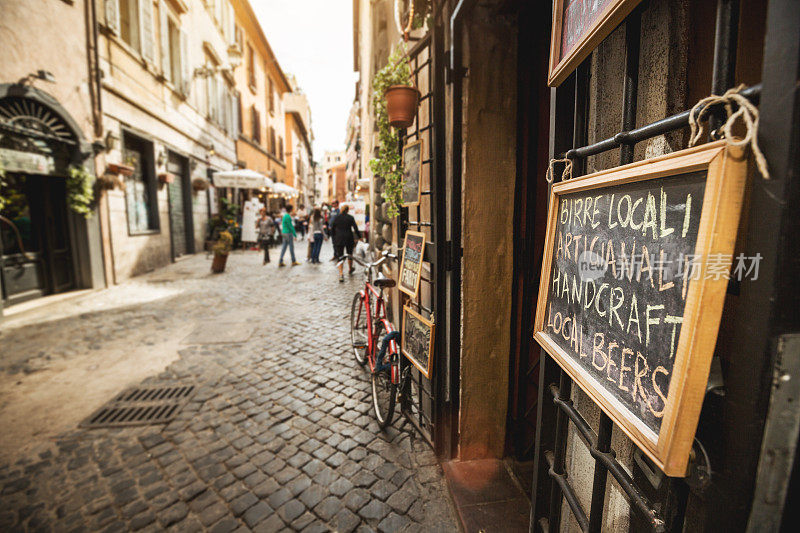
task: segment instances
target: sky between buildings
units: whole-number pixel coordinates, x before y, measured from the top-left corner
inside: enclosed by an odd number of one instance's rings
[[[355,94],[355,75],[353,69],[352,0],[249,0],[284,72],[295,75],[301,88],[307,94],[311,107],[312,123],[315,139],[313,147],[315,160],[321,161],[325,150],[343,150],[347,120]]]

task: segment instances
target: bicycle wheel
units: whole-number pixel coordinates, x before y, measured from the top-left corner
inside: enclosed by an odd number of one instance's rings
[[[351,327],[351,343],[355,358],[358,363],[363,366],[366,362],[366,354],[368,341],[367,330],[367,312],[364,308],[360,293],[355,293],[351,308],[351,315],[350,319]]]
[[[395,406],[397,385],[391,381],[391,368],[387,368],[378,372],[374,372],[371,379],[372,385],[373,406],[379,427],[383,428],[391,423]],[[382,321],[376,325],[375,346],[376,358],[379,353],[383,340],[387,333]],[[392,354],[387,350],[384,361],[391,361]],[[377,361],[376,366],[382,362]]]

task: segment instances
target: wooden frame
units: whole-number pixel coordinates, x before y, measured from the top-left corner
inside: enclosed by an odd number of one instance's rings
[[[404,238],[403,255],[398,276],[398,282],[397,286],[399,290],[403,292],[412,298],[416,297],[418,292],[421,275],[422,264],[424,256],[426,237],[424,233],[407,230]],[[408,236],[410,235],[422,237],[422,248],[420,252],[420,256],[419,269],[417,273],[414,291],[412,292],[402,285],[402,277],[404,270],[406,259],[406,251]]]
[[[608,0],[607,4],[596,20],[593,21],[579,38],[577,43],[573,47],[564,57],[560,57],[563,32],[563,16],[565,2],[569,4],[570,0],[553,0],[553,20],[551,32],[551,39],[548,80],[548,85],[555,88],[562,83],[569,75],[625,18],[636,6],[641,0]]]
[[[428,366],[425,368],[411,355],[405,350],[405,343],[401,342],[401,350],[404,356],[424,375],[426,379],[430,379],[434,350],[435,328],[435,324],[418,313],[408,306],[404,306],[403,311],[404,309],[402,328],[403,337],[401,337],[401,341],[404,337],[406,330],[406,318],[407,314],[411,314],[429,327],[431,332],[428,350]]]
[[[747,175],[747,158],[741,149],[725,145],[725,140],[671,154],[631,164],[556,184],[552,189],[548,213],[548,220],[534,331],[534,338],[561,367],[668,476],[685,476],[690,452],[697,426],[716,342],[728,282],[726,278],[693,280],[689,285],[685,301],[683,320],[674,358],[674,364],[659,431],[655,432],[612,395],[544,330],[555,235],[558,224],[560,195],[700,171],[707,171],[695,253],[704,258],[714,254],[733,255]],[[705,262],[700,277],[705,278]]]
[[[419,139],[419,140],[409,143],[403,147],[402,159],[403,169],[403,192],[401,193],[403,196],[403,207],[409,207],[418,206],[421,201],[421,181],[422,173],[424,144],[423,139]],[[419,162],[417,176],[417,199],[413,202],[405,202],[404,194],[405,188],[405,162],[406,152],[416,147],[419,146]]]

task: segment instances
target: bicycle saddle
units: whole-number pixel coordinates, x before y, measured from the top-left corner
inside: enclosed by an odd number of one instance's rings
[[[374,285],[381,288],[389,288],[393,287],[397,284],[394,279],[382,276],[378,276],[373,282]]]

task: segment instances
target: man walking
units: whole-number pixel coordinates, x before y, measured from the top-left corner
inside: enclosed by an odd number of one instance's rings
[[[332,239],[333,243],[335,260],[340,261],[339,268],[339,281],[344,283],[343,270],[343,260],[345,253],[351,257],[355,244],[355,240],[362,238],[354,219],[348,212],[350,207],[346,204],[332,224]],[[349,272],[351,275],[354,271],[353,259],[349,256]]]
[[[338,200],[333,200],[329,214],[327,223],[329,235],[333,236],[333,224],[336,218],[340,213],[339,204]],[[338,260],[336,258],[336,249],[334,244],[334,257],[330,260],[332,261]]]
[[[285,266],[283,260],[285,252],[288,246],[290,251],[292,262],[292,267],[301,264],[296,261],[294,247],[294,240],[296,237],[296,232],[291,214],[294,207],[290,204],[287,204],[285,213],[283,215],[281,223],[282,240],[282,246],[278,266],[281,267]]]

